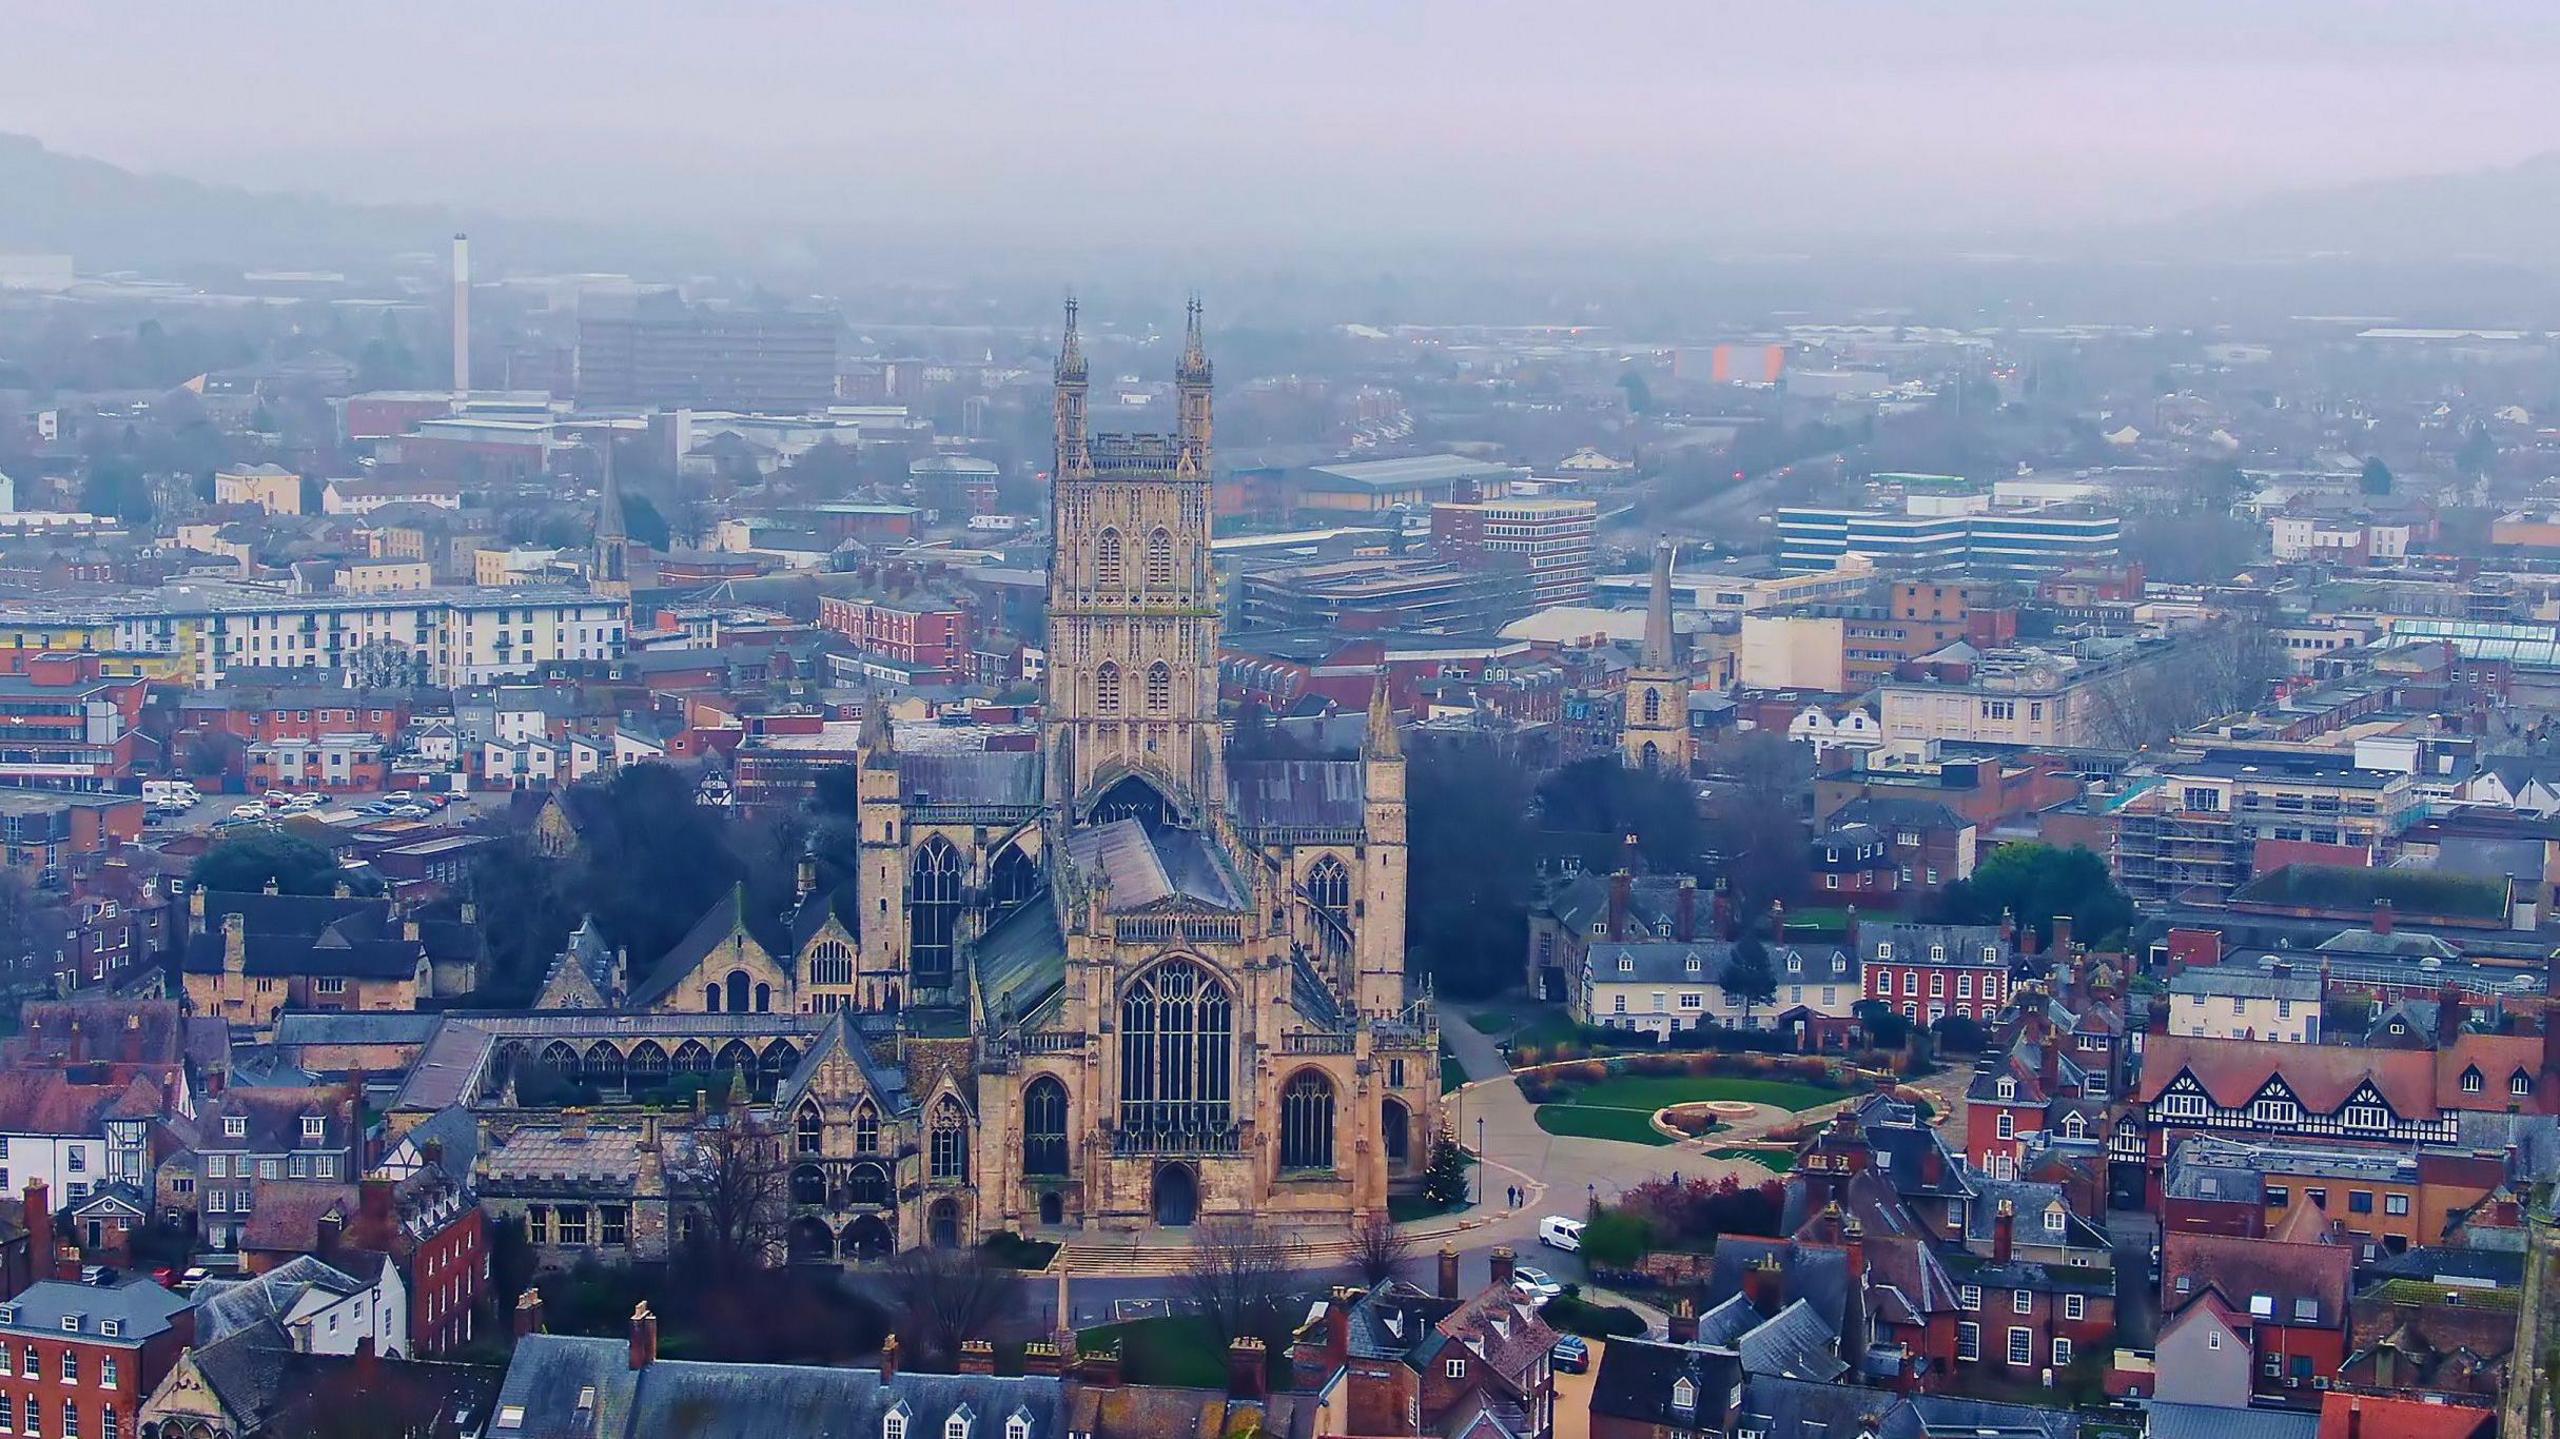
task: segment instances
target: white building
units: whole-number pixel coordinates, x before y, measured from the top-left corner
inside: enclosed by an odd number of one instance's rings
[[[280,1325],[300,1352],[328,1355],[352,1355],[362,1340],[371,1339],[376,1352],[388,1358],[411,1355],[408,1296],[397,1266],[385,1256],[364,1256],[371,1261],[342,1267],[306,1255],[293,1258],[251,1279],[239,1282],[208,1281],[197,1290],[197,1348],[270,1320]]]
[[[2320,1039],[2322,985],[2316,975],[2215,967],[2189,969],[2169,982],[2169,1034],[2220,1039],[2251,1039],[2315,1045]]]
[[[1833,946],[1770,946],[1768,952],[1776,984],[1773,1000],[1747,1005],[1728,992],[1723,981],[1735,947],[1721,940],[1654,939],[1593,942],[1586,951],[1581,983],[1570,992],[1575,1019],[1590,1025],[1635,1031],[1659,1040],[1678,1030],[1709,1024],[1732,1028],[1771,1029],[1794,1010],[1824,1017],[1847,1017],[1863,996],[1857,963],[1846,951]]]

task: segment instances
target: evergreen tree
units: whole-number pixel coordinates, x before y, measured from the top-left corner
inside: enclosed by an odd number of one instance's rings
[[[1465,1204],[1469,1193],[1468,1170],[1471,1158],[1445,1127],[1434,1143],[1425,1177],[1423,1191],[1425,1198],[1442,1209],[1455,1209]]]
[[[1765,946],[1756,935],[1746,934],[1736,943],[1722,980],[1722,986],[1729,999],[1740,1004],[1746,1024],[1757,1005],[1774,1002],[1777,991],[1777,974]]]

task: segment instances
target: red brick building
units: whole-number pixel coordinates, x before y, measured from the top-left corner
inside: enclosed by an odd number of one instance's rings
[[[113,1274],[95,1283],[42,1280],[0,1305],[0,1345],[7,1357],[0,1365],[0,1431],[91,1439],[134,1439],[141,1405],[192,1341],[194,1317],[187,1300],[140,1275]]]
[[[2312,1401],[2336,1376],[2346,1352],[2355,1252],[2351,1245],[2325,1242],[2324,1219],[2316,1205],[2303,1204],[2290,1213],[2282,1225],[2263,1238],[2170,1232],[2162,1238],[2162,1312],[2173,1316],[2210,1297],[2227,1307],[2233,1320],[2243,1319],[2252,1350],[2253,1389],[2260,1400],[2301,1405]]]
[[[956,599],[920,593],[900,596],[821,596],[819,612],[820,628],[846,637],[860,653],[956,679],[967,670],[972,623],[969,611]]]
[[[1986,926],[1940,926],[1901,924],[1861,924],[1854,938],[1864,977],[1864,997],[1887,1005],[1914,1023],[1933,1024],[1951,1014],[1987,1022],[2005,1006],[2011,991],[2011,942],[1999,929]]]

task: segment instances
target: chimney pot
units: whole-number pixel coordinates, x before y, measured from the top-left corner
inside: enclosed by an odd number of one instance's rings
[[[879,1365],[882,1383],[896,1379],[898,1373],[900,1353],[900,1342],[895,1334],[891,1333],[883,1339]]]
[[[1452,1245],[1443,1244],[1437,1255],[1437,1291],[1440,1298],[1455,1299],[1459,1297],[1459,1254]]]
[[[518,1338],[544,1332],[543,1302],[538,1289],[529,1287],[522,1292],[514,1310],[514,1333]]]
[[[1999,1203],[1994,1219],[1993,1262],[2002,1266],[2012,1262],[2014,1251],[2015,1209],[2012,1201],[2003,1198]]]
[[[1264,1396],[1267,1374],[1267,1357],[1265,1345],[1257,1338],[1245,1336],[1233,1340],[1228,1349],[1229,1392],[1233,1398],[1257,1401]]]
[[[1492,1286],[1498,1289],[1506,1289],[1513,1283],[1517,1254],[1511,1247],[1505,1245],[1496,1247],[1491,1253]]]
[[[636,1306],[631,1319],[630,1352],[629,1368],[633,1371],[643,1370],[656,1361],[658,1345],[658,1321],[644,1299]]]
[[[957,1368],[958,1373],[969,1375],[992,1375],[995,1371],[994,1355],[991,1342],[983,1339],[965,1340],[961,1347]]]

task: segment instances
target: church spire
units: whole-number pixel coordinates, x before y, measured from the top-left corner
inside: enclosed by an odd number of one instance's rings
[[[1658,537],[1655,545],[1641,660],[1648,671],[1666,671],[1672,665],[1671,572],[1676,548],[1668,534]]]
[[[1364,756],[1372,760],[1401,758],[1400,741],[1395,723],[1390,694],[1389,673],[1382,665],[1376,675],[1368,711]]]
[[[880,695],[872,695],[865,700],[864,713],[856,747],[866,767],[894,768],[896,764],[894,734],[889,717],[887,699]]]
[[[1209,471],[1212,436],[1212,366],[1205,352],[1202,321],[1203,305],[1195,293],[1186,303],[1184,346],[1176,371],[1179,410],[1181,463],[1190,474],[1205,477]]]
[[[614,435],[608,431],[600,444],[601,485],[590,570],[591,585],[602,593],[627,593],[627,521],[614,463]]]
[[[1089,469],[1086,408],[1088,365],[1080,347],[1078,302],[1071,296],[1065,301],[1065,323],[1059,354],[1055,364],[1053,414],[1055,453],[1052,476],[1054,483]]]

